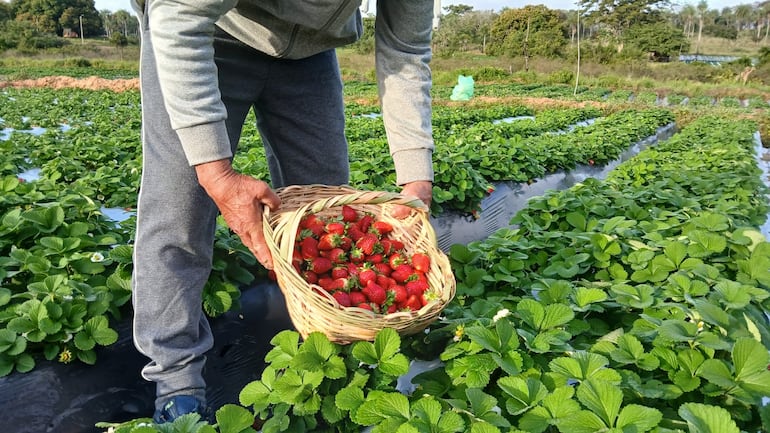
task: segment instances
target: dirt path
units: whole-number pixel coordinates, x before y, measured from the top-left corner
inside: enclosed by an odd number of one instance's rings
[[[9,87],[20,88],[41,87],[45,87],[57,89],[68,88],[77,88],[91,90],[111,90],[117,92],[135,90],[139,90],[139,82],[138,78],[128,79],[107,79],[94,76],[83,78],[77,78],[62,76],[52,76],[40,78],[24,80],[0,82],[0,88]]]
[[[139,89],[139,78],[127,79],[107,79],[94,76],[83,78],[77,78],[62,76],[51,76],[35,79],[0,82],[0,88],[7,87],[21,88],[44,87],[57,89],[68,88],[77,88],[91,90],[108,90],[119,92],[135,90]],[[573,108],[589,106],[602,107],[604,103],[594,102],[580,102],[537,97],[507,96],[503,97],[477,96],[470,101],[461,103],[449,101],[434,101],[440,105],[457,106],[471,106],[501,104],[524,104],[537,108]],[[367,105],[378,105],[377,97],[371,98],[353,98],[354,102]]]

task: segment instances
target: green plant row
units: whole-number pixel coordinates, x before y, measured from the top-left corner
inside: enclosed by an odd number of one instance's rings
[[[531,137],[490,133],[479,140],[478,130],[468,130],[466,134],[456,134],[439,143],[434,158],[435,183],[434,188],[434,213],[439,213],[445,208],[471,213],[477,211],[482,200],[489,191],[493,182],[504,181],[530,182],[548,173],[572,169],[578,164],[601,164],[615,159],[632,144],[655,134],[658,129],[673,122],[673,116],[669,111],[657,109],[642,111],[624,111],[611,114],[589,125],[577,127],[565,134],[543,134]]]
[[[120,319],[129,297],[132,262],[133,218],[117,223],[106,218],[104,207],[134,208],[141,170],[139,96],[137,92],[119,93],[73,89],[5,89],[0,95],[0,114],[5,126],[19,131],[6,133],[0,144],[4,156],[0,171],[3,192],[0,203],[0,329],[7,344],[0,353],[0,375],[32,370],[40,359],[95,363],[96,345],[109,345],[115,337],[114,323]],[[213,271],[204,292],[203,307],[209,315],[214,316],[239,306],[240,289],[265,272],[220,220],[215,245]],[[475,109],[439,108],[437,122],[459,132],[474,122],[534,114],[531,109],[519,106]],[[243,149],[236,162],[261,178],[270,179],[253,117],[244,130]],[[560,130],[580,119],[595,117],[595,110],[544,113],[534,122],[521,122],[521,135],[531,135],[550,128]],[[18,174],[31,168],[40,168],[39,177],[28,183],[16,178]],[[391,163],[387,150],[367,158]],[[497,124],[496,128],[515,134],[512,124]],[[348,109],[351,116],[369,107],[351,105]],[[99,324],[98,331],[86,331],[86,323]],[[32,134],[23,130],[44,127],[45,132]],[[355,160],[367,159],[359,153]],[[85,337],[91,333],[100,338]],[[353,169],[354,176],[362,171]]]
[[[702,118],[655,149],[648,149],[620,166],[607,183],[591,179],[568,190],[551,192],[533,202],[513,219],[519,228],[502,229],[485,240],[452,247],[450,255],[458,283],[458,296],[428,333],[403,338],[386,328],[372,341],[337,346],[316,332],[302,342],[296,332],[284,331],[275,336],[260,379],[246,385],[240,395],[241,406],[227,405],[217,411],[216,425],[209,425],[190,414],[169,426],[153,427],[144,419],[113,426],[116,433],[164,431],[251,432],[253,416],[265,420],[262,433],[293,432],[427,432],[591,433],[596,432],[717,433],[768,432],[770,409],[761,399],[770,394],[770,330],[766,313],[770,304],[770,244],[752,224],[753,216],[767,210],[766,205],[751,198],[764,192],[752,154],[754,124],[717,118]],[[740,188],[741,203],[725,208],[719,197],[699,197],[696,186],[706,179],[719,188]],[[398,382],[410,369],[423,364],[409,384]],[[675,168],[688,173],[684,178],[666,178]],[[745,179],[738,185],[731,184],[732,177]]]

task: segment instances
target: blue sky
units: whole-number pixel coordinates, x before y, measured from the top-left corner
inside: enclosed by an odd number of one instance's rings
[[[491,10],[498,11],[504,7],[511,7],[515,8],[522,7],[529,4],[543,4],[552,9],[577,9],[576,5],[577,1],[569,0],[516,0],[512,1],[498,0],[462,0],[458,1],[448,0],[443,0],[442,5],[457,4],[464,4],[473,6],[477,10]],[[130,4],[128,0],[95,0],[95,5],[97,10],[102,10],[106,9],[114,12],[121,9],[131,12]],[[707,0],[710,9],[716,9],[720,10],[725,7],[732,7],[741,4],[752,4],[759,1],[735,0]],[[689,3],[696,6],[699,0],[675,0],[673,2],[681,5]]]

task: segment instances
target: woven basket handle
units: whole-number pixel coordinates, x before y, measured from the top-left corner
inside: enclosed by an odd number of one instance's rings
[[[307,209],[311,212],[319,212],[325,209],[344,205],[363,204],[378,204],[401,205],[407,206],[420,211],[426,212],[429,210],[423,201],[418,198],[409,196],[405,196],[398,193],[377,191],[357,191],[353,193],[334,196],[312,202],[307,205]]]

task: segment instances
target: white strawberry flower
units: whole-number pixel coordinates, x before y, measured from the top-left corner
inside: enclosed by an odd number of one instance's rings
[[[493,322],[496,322],[501,319],[510,315],[510,311],[507,309],[502,309],[497,312],[493,318]]]

